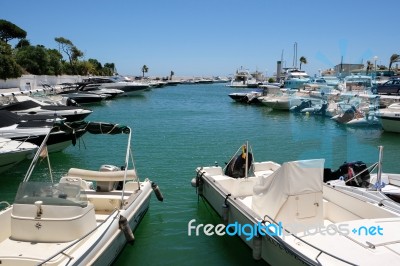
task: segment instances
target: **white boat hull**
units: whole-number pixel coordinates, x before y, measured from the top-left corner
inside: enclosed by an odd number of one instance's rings
[[[364,195],[357,197],[350,193],[331,185],[322,184],[323,166],[323,159],[285,162],[279,169],[265,168],[273,170],[260,173],[260,165],[254,167],[254,174],[246,178],[233,178],[225,174],[230,172],[229,163],[226,171],[219,167],[205,167],[197,168],[198,174],[192,184],[196,185],[199,194],[203,196],[222,218],[220,224],[225,223],[225,234],[239,236],[252,250],[254,259],[262,259],[271,265],[298,265],[302,264],[313,265],[368,265],[387,264],[391,261],[398,261],[400,255],[389,246],[398,244],[399,237],[398,226],[400,222],[400,214],[381,202],[373,202]],[[384,226],[385,233],[373,234],[365,233],[366,228],[374,228],[382,231]],[[282,199],[283,192],[291,193]],[[382,227],[373,227],[382,222]],[[316,169],[311,166],[319,164]],[[314,184],[316,192],[312,192]],[[231,232],[228,228],[236,230]],[[333,233],[330,228],[334,229]]]
[[[400,133],[400,117],[385,117],[381,116],[380,119],[380,121],[384,130],[384,131],[391,132]]]
[[[5,235],[10,231],[9,227],[3,227],[3,231],[0,235],[2,241],[0,241],[0,260],[3,265],[17,266],[34,265],[45,263],[44,265],[111,265],[127,242],[124,234],[119,227],[119,216],[121,215],[128,219],[130,229],[135,230],[149,208],[150,200],[152,191],[150,181],[142,182],[141,190],[139,194],[132,204],[125,210],[121,209],[119,213],[115,211],[106,220],[107,215],[96,214],[96,219],[98,222],[105,219],[104,223],[85,238],[75,243],[76,241],[55,243],[37,242],[33,246],[31,242],[19,241],[14,241],[11,239],[5,239]],[[2,225],[10,225],[11,215],[14,206],[0,212],[0,221]]]
[[[279,242],[279,239],[275,239],[263,236],[261,246],[261,258],[271,265],[305,265],[295,254],[291,254],[282,247],[282,243]],[[223,216],[223,209],[222,207],[225,201],[226,196],[217,183],[211,182],[207,179],[204,178],[205,182],[203,185],[202,197],[206,200],[221,217]],[[237,222],[242,225],[247,224],[257,224],[261,217],[257,221],[254,217],[258,216],[254,213],[250,213],[247,215],[243,210],[243,206],[238,206],[241,204],[236,200],[229,197],[228,200],[229,204],[228,217],[227,223],[232,223]],[[242,235],[240,237],[244,242],[253,252],[253,241],[246,240],[246,236]],[[222,218],[221,223],[223,223]]]
[[[119,229],[118,220],[116,219],[113,224],[108,233],[103,236],[102,241],[95,245],[93,249],[90,253],[85,254],[85,259],[75,265],[83,264],[81,265],[111,265],[123,248],[127,242],[123,232]],[[151,194],[152,191],[150,187],[146,187],[142,193],[142,199],[133,206],[127,210],[121,213],[121,215],[127,218],[129,222],[130,228],[134,231],[137,227],[141,221],[148,209],[150,204]]]
[[[6,171],[25,159],[32,158],[38,147],[34,144],[26,142],[15,141],[10,139],[4,138],[0,138],[0,173]]]
[[[21,151],[13,152],[11,155],[10,153],[6,154],[0,154],[0,173],[5,171],[11,168],[15,165],[27,158],[30,154],[31,155],[33,156],[34,152],[33,154],[32,150],[19,150]]]

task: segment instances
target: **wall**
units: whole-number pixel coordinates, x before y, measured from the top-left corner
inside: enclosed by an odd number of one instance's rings
[[[70,76],[66,75],[60,76],[51,76],[43,75],[45,76],[28,75],[24,75],[17,79],[0,80],[0,90],[5,91],[14,91],[34,89],[41,89],[43,84],[47,84],[53,86],[58,84],[67,83],[74,83],[82,81],[82,78],[87,78],[84,76]]]

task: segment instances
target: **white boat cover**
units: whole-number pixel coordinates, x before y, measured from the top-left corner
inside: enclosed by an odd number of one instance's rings
[[[318,192],[322,192],[323,184],[324,159],[315,159],[311,160],[306,160],[287,162],[283,163],[282,166],[269,176],[260,176],[258,181],[253,190],[252,209],[257,213],[263,216],[267,214],[274,219],[277,215],[280,209],[287,200],[289,196]]]

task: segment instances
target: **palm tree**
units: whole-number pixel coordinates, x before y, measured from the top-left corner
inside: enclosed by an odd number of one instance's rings
[[[144,79],[144,74],[148,72],[149,68],[148,70],[148,67],[145,65],[144,64],[141,70],[143,75],[142,75]]]
[[[301,56],[299,60],[300,62],[300,71],[301,69],[302,64],[307,64],[307,59],[303,56]]]
[[[392,54],[392,56],[390,58],[389,69],[389,73],[391,70],[392,63],[400,61],[400,55],[396,54]]]

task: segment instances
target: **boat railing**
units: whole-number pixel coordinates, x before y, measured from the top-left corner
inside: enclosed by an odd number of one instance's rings
[[[116,212],[120,213],[118,209],[114,209],[114,211],[103,221],[96,226],[96,227],[80,238],[71,243],[71,244],[60,250],[57,253],[46,259],[37,265],[44,265],[51,260],[56,257],[60,255],[62,255],[68,257],[70,261],[71,259],[72,261],[73,257],[69,256],[67,252],[64,252],[67,250],[80,242],[97,230],[102,226],[112,217],[113,220],[117,219],[119,215],[118,214],[114,215],[112,215]],[[114,222],[110,222],[106,229],[105,229],[101,236],[102,238]],[[68,261],[65,265],[66,265],[70,264],[69,263]]]
[[[349,265],[358,265],[351,262],[341,258],[326,251],[321,249],[310,243],[292,233],[288,230],[284,228],[282,228],[286,233],[287,234],[295,238],[305,244],[318,251],[318,255],[315,258],[316,263],[308,258],[306,257],[302,257],[305,261],[306,259],[308,263],[313,264],[321,265],[321,264],[318,259],[322,254],[324,254],[333,258]],[[276,241],[280,242],[285,248],[298,255],[298,251],[294,248],[287,244],[278,237],[273,237]],[[261,222],[261,223],[265,224],[267,221],[269,224],[273,224],[277,226],[281,226],[282,225],[278,223],[272,218],[266,214]],[[267,229],[261,229],[265,231]],[[271,233],[275,233],[273,232],[271,231]]]
[[[6,201],[0,201],[0,207],[1,205],[5,205],[5,207],[4,208],[0,208],[0,210],[3,210],[8,208],[12,205],[8,202]]]

